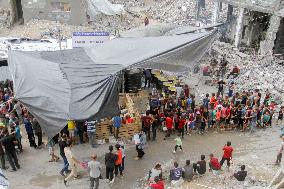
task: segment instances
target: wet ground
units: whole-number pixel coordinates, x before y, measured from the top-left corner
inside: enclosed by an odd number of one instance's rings
[[[222,154],[222,147],[228,140],[232,141],[232,145],[235,149],[233,166],[230,172],[224,171],[219,175],[215,176],[208,172],[204,178],[197,178],[194,182],[189,184],[190,188],[204,188],[202,185],[214,188],[224,188],[231,183],[229,176],[242,164],[246,164],[249,172],[249,180],[265,187],[267,182],[271,179],[277,168],[273,166],[280,142],[279,135],[279,128],[275,126],[264,131],[260,130],[253,134],[243,133],[236,131],[228,131],[221,133],[207,133],[203,135],[199,135],[185,136],[183,143],[184,152],[172,153],[174,145],[173,136],[167,140],[163,140],[164,133],[158,133],[158,141],[148,143],[145,150],[146,154],[142,160],[135,161],[136,152],[132,144],[128,145],[126,153],[126,165],[125,176],[122,178],[117,178],[113,185],[106,184],[105,180],[101,180],[101,188],[123,189],[145,188],[141,186],[141,179],[146,176],[148,171],[158,162],[162,164],[165,170],[167,170],[172,167],[172,161],[178,161],[183,166],[186,159],[190,159],[192,162],[196,162],[202,154],[206,155],[208,161],[208,154],[213,153],[220,158]],[[31,148],[26,145],[27,141],[25,141],[24,151],[19,157],[22,168],[16,172],[5,172],[11,183],[13,189],[26,189],[30,188],[41,189],[48,188],[52,189],[65,188],[63,184],[63,179],[58,173],[62,166],[62,161],[51,163],[48,162],[49,158],[48,148],[37,150]],[[73,150],[78,159],[83,160],[88,160],[90,155],[95,152],[99,155],[99,161],[103,163],[103,157],[107,149],[107,144],[104,144],[95,149],[91,148],[86,144],[74,146]],[[80,188],[82,189],[89,188],[89,183],[87,174],[85,170],[80,170],[81,178],[70,182],[68,188],[73,189]],[[248,183],[251,189],[254,184]],[[166,172],[164,176],[168,176]],[[58,149],[56,151],[58,155]]]

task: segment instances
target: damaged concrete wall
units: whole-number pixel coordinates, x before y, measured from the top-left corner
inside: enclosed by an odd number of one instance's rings
[[[32,19],[41,19],[57,21],[75,25],[80,25],[86,22],[86,12],[84,0],[36,0],[38,1],[30,0],[22,0],[22,4],[25,22],[27,22]]]

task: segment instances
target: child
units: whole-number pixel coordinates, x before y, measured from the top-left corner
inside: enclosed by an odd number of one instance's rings
[[[56,163],[59,159],[59,157],[55,155],[54,151],[54,147],[55,143],[53,139],[54,138],[49,138],[48,136],[48,144],[47,144],[49,149],[50,157],[51,155],[51,160],[49,160],[49,162],[53,162],[56,161]]]
[[[177,148],[179,147],[181,151],[183,150],[182,147],[182,141],[180,137],[180,135],[179,133],[176,139],[175,138],[176,144],[175,148],[173,152],[174,153],[176,153]]]

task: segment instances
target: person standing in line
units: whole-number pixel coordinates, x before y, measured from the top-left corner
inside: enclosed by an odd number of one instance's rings
[[[75,141],[75,131],[76,125],[74,121],[72,120],[68,120],[67,125],[68,130],[69,132],[69,136],[73,144]]]
[[[126,158],[125,150],[125,146],[123,140],[120,139],[118,143],[120,146],[120,148],[122,152],[122,161],[121,168],[123,172],[125,168],[125,156]]]
[[[1,169],[5,170],[9,167],[6,167],[5,162],[5,152],[3,148],[1,141],[0,144],[0,153],[1,165]]]
[[[121,128],[122,122],[122,118],[121,117],[117,115],[118,116],[113,117],[112,120],[113,125],[114,129],[114,135],[116,139],[117,140],[118,140],[119,130],[120,126]]]
[[[165,122],[166,124],[167,132],[165,138],[164,139],[165,141],[168,136],[169,138],[171,134],[173,129],[173,123],[174,125],[173,118],[169,115],[167,115],[166,118]]]
[[[32,118],[31,124],[32,122],[32,127],[35,133],[35,137],[36,135],[38,139],[38,146],[39,148],[42,144],[42,131],[41,127],[36,119],[37,118]]]
[[[15,112],[16,110],[17,116],[18,118],[21,123],[23,122],[22,110],[20,102],[16,100],[14,100],[14,105],[15,103],[14,108]]]
[[[106,172],[106,177],[108,180],[108,182],[113,183],[114,181],[114,176],[115,162],[117,159],[117,155],[113,153],[113,147],[111,144],[109,147],[109,152],[105,154],[105,158]]]
[[[102,169],[101,163],[97,161],[97,155],[95,154],[94,153],[91,157],[92,160],[88,162],[88,166],[90,179],[90,189],[94,189],[94,185],[95,187],[95,189],[99,189],[99,180],[101,176],[101,167]],[[95,185],[93,184],[96,183]]]
[[[153,133],[152,141],[155,141],[156,139],[157,128],[159,127],[159,119],[160,119],[158,115],[155,115],[153,120],[152,127],[152,135]]]
[[[21,134],[20,127],[17,123],[15,126],[15,130],[10,134],[14,134],[17,140],[18,151],[19,149],[20,151],[21,153],[23,151],[22,146],[21,140],[22,138]]]
[[[87,132],[89,140],[89,144],[90,144],[92,148],[95,148],[95,139],[96,125],[96,121],[86,121],[86,123],[85,123],[87,127]]]
[[[146,114],[146,116],[142,116],[141,119],[143,123],[144,128],[143,129],[143,130],[147,136],[147,140],[150,140],[150,129],[152,125],[153,121],[153,119],[150,115],[150,111],[147,111]]]
[[[64,176],[65,176],[64,173],[66,173],[67,175],[69,164],[67,158],[64,151],[64,148],[67,147],[67,137],[64,133],[61,137],[61,140],[57,143],[59,143],[60,154],[64,162],[64,164],[63,168],[60,172],[61,175]]]
[[[34,147],[36,150],[37,146],[35,142],[34,132],[32,126],[32,125],[29,119],[29,115],[27,113],[23,116],[25,117],[24,119],[24,123],[25,127],[28,137],[30,145],[30,147]]]
[[[73,176],[75,179],[78,178],[77,168],[77,164],[81,165],[81,162],[77,160],[75,156],[74,156],[72,151],[71,150],[72,143],[71,141],[67,143],[67,147],[64,148],[64,152],[67,158],[67,162],[68,161],[71,168],[71,171],[69,175],[65,178],[64,179],[64,183],[65,187],[67,185],[67,181],[69,181]]]
[[[20,165],[19,165],[17,156],[15,148],[15,143],[17,143],[17,140],[14,135],[9,135],[9,134],[8,130],[4,130],[3,133],[4,137],[1,140],[1,142],[5,150],[5,153],[11,167],[12,167],[12,171],[17,171],[17,169],[20,169]]]
[[[232,156],[233,148],[231,147],[231,143],[229,140],[227,143],[223,148],[224,153],[222,158],[220,162],[220,164],[221,168],[223,164],[226,160],[227,162],[227,166],[229,171],[230,163],[231,159],[232,161]]]
[[[122,165],[122,158],[123,154],[121,148],[120,150],[120,145],[118,144],[116,144],[115,147],[117,151],[116,152],[117,160],[116,158],[115,165],[115,177],[119,176],[118,175],[118,170],[120,173],[121,178],[123,176]]]

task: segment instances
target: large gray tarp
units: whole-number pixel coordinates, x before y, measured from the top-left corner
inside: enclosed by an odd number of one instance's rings
[[[100,119],[118,114],[119,109],[118,104],[119,83],[120,83],[119,74],[124,68],[131,67],[147,67],[160,69],[175,72],[182,72],[194,66],[210,46],[216,36],[216,32],[203,32],[186,35],[136,38],[120,38],[109,41],[99,46],[92,48],[81,48],[68,50],[49,52],[34,52],[10,51],[8,61],[14,84],[15,97],[23,103],[38,120],[47,134],[51,136],[59,132],[62,127],[66,125],[67,120],[75,120]]]

